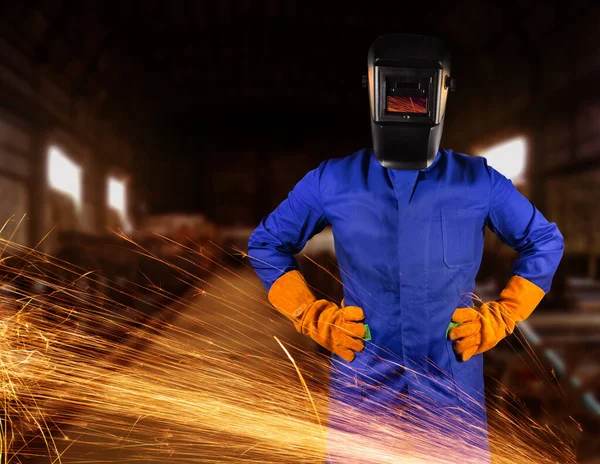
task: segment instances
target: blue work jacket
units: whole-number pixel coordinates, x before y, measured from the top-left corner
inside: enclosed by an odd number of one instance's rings
[[[483,251],[485,226],[520,254],[512,273],[528,280],[547,292],[563,252],[563,239],[555,224],[548,222],[529,200],[522,196],[508,179],[488,165],[485,158],[468,156],[444,149],[440,150],[431,166],[422,170],[408,171],[385,169],[376,159],[371,149],[364,149],[344,158],[325,161],[305,176],[274,211],[261,222],[249,240],[248,252],[253,266],[267,291],[282,274],[297,268],[295,256],[313,235],[330,225],[334,236],[336,255],[344,286],[345,304],[363,308],[373,339],[347,368],[332,370],[331,395],[358,403],[391,404],[411,395],[434,404],[470,410],[485,422],[483,371],[483,355],[477,355],[465,362],[458,360],[445,333],[455,308],[472,306],[472,294]]]

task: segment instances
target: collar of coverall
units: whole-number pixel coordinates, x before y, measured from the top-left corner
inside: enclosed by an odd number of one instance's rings
[[[437,153],[435,158],[431,165],[426,168],[418,170],[420,171],[418,172],[427,172],[433,169],[438,164],[441,157],[441,152],[445,149],[440,148]],[[375,156],[373,151],[371,156]],[[390,171],[396,171],[391,169],[390,169]]]
[[[426,168],[419,170],[421,172],[426,172],[431,170],[438,164],[441,157],[441,153],[443,149],[439,148],[435,158],[431,165]]]

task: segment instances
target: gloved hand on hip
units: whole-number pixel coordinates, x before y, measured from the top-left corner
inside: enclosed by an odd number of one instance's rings
[[[364,348],[363,340],[367,334],[367,329],[364,323],[365,315],[361,308],[354,306],[340,306],[327,300],[317,300],[309,288],[301,273],[295,270],[287,273],[278,278],[269,291],[269,300],[276,309],[292,320],[297,330],[311,338],[320,345],[349,362],[354,361],[356,352],[361,352]]]
[[[475,355],[482,353],[492,348],[505,337],[513,333],[516,324],[526,319],[533,311],[545,295],[543,290],[528,280],[518,276],[513,276],[496,301],[486,302],[479,309],[467,308],[459,308],[455,310],[447,332],[449,339],[454,341],[453,346],[455,352],[464,362]]]

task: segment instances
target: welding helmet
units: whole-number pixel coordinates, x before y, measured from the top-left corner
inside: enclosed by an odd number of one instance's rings
[[[448,91],[454,89],[454,81],[450,76],[450,52],[439,39],[427,36],[398,34],[386,34],[377,38],[371,46],[368,55],[368,73],[366,81],[368,87],[370,103],[372,139],[375,157],[385,168],[407,170],[415,170],[427,168],[434,160],[438,151],[442,134],[445,110]]]

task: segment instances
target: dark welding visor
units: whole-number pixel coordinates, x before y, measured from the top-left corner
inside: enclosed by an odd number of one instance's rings
[[[374,70],[376,83],[375,88],[375,102],[374,122],[406,122],[439,124],[441,117],[440,110],[441,105],[439,91],[442,74],[442,70],[436,69],[407,69],[375,66]]]

